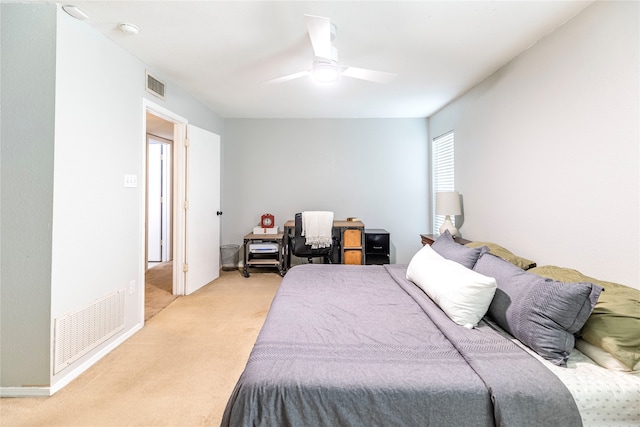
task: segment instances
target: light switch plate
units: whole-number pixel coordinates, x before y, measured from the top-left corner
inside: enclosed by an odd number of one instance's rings
[[[137,175],[135,175],[125,174],[124,179],[124,187],[129,188],[136,188],[137,186]]]

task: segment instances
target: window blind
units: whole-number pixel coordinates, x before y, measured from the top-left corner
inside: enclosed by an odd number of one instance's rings
[[[454,131],[449,132],[437,137],[432,140],[432,203],[433,233],[437,234],[440,227],[444,221],[445,216],[435,214],[436,206],[435,200],[437,192],[451,191],[455,191],[454,175]],[[452,221],[455,226],[455,217],[452,217]]]

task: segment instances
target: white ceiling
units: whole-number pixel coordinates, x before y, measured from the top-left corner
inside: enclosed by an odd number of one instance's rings
[[[69,1],[90,16],[85,22],[139,58],[160,76],[180,86],[224,118],[294,118],[427,117],[486,77],[589,5],[591,1],[231,1]],[[385,85],[343,77],[338,83],[319,85],[306,77],[278,84],[264,84],[268,80],[311,68],[313,54],[303,14],[326,16],[337,26],[336,46],[341,64],[399,74],[395,80]],[[120,22],[131,22],[141,29],[137,36],[125,35],[116,28]]]

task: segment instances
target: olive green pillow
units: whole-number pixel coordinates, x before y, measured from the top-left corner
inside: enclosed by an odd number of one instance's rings
[[[525,258],[520,257],[514,254],[510,251],[505,248],[494,243],[488,242],[471,242],[464,245],[468,247],[475,248],[485,246],[488,248],[490,253],[523,269],[526,270],[536,266],[536,263],[532,261]]]
[[[581,333],[582,338],[589,343],[606,351],[632,370],[640,361],[640,290],[615,283],[597,280],[584,275],[575,270],[553,266],[544,266],[531,269],[529,272],[563,282],[589,282],[597,284],[604,288],[591,315],[583,327]]]

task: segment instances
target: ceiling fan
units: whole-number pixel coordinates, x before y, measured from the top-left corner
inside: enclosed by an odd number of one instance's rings
[[[338,63],[337,50],[331,42],[335,39],[336,31],[336,26],[330,22],[329,18],[311,15],[304,15],[315,58],[311,69],[298,72],[267,81],[267,83],[280,83],[306,76],[310,76],[315,80],[319,82],[331,82],[335,81],[341,76],[365,80],[377,83],[388,83],[394,79],[397,75],[393,73],[372,70],[347,66],[342,65]]]

